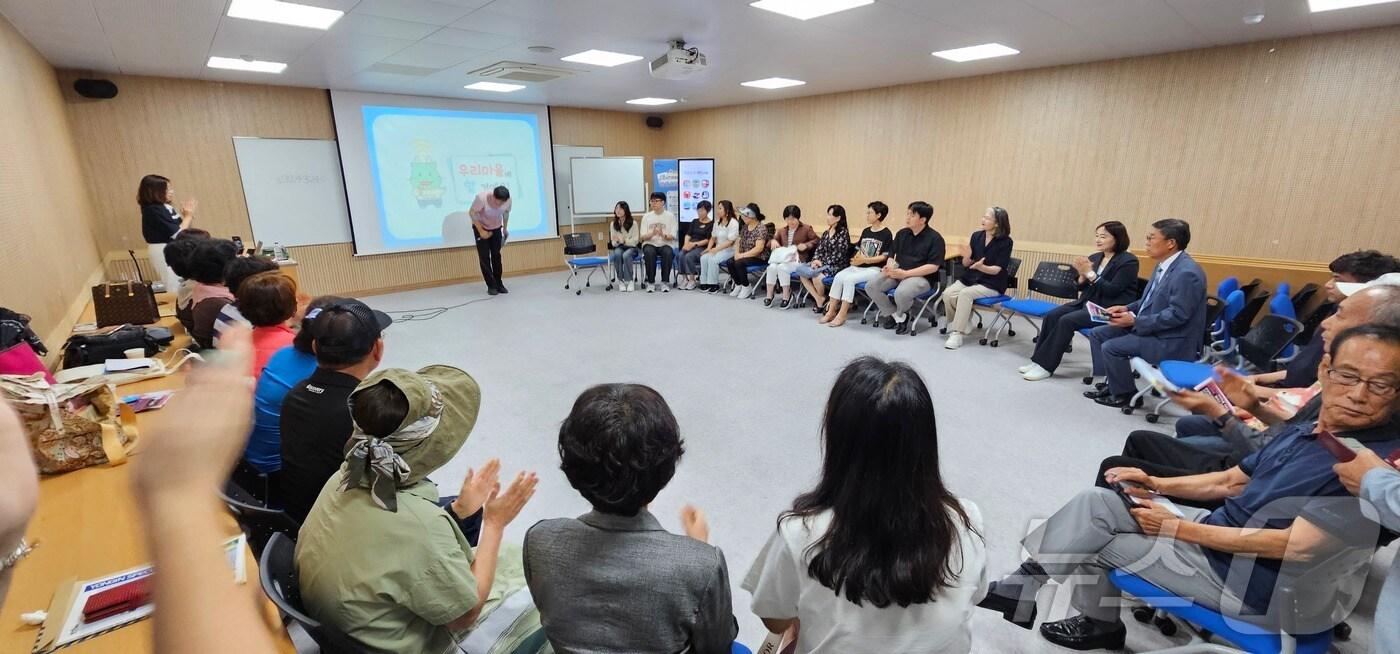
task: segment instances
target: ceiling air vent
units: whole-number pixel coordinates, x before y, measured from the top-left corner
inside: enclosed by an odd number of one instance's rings
[[[543,83],[574,75],[577,71],[555,68],[520,62],[502,61],[471,71],[467,75],[526,83]]]

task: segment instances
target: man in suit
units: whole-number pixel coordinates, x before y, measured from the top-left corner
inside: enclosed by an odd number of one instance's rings
[[[1104,406],[1125,407],[1136,390],[1129,361],[1134,356],[1154,364],[1167,359],[1195,360],[1203,343],[1206,324],[1206,281],[1203,269],[1185,252],[1190,240],[1189,223],[1178,219],[1165,219],[1154,222],[1146,237],[1145,251],[1157,264],[1141,299],[1124,306],[1109,307],[1110,323],[1092,330],[1089,337],[1095,374],[1107,374],[1107,386],[1084,394]]]

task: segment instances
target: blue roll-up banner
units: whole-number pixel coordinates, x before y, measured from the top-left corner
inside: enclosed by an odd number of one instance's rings
[[[653,159],[653,170],[652,191],[665,193],[667,198],[667,208],[678,214],[680,205],[679,200],[680,181],[679,176],[679,165],[677,159]],[[648,206],[633,208],[633,212],[639,214],[649,210]]]

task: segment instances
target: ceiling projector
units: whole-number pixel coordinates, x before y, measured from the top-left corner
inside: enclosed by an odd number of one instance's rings
[[[661,79],[678,80],[685,79],[705,69],[707,65],[706,56],[693,47],[687,47],[683,41],[672,41],[670,50],[649,63],[650,72],[653,77]]]

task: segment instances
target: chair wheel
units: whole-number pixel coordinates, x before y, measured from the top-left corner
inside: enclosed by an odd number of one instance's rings
[[[1085,385],[1092,385],[1094,382],[1094,376],[1086,376],[1081,378],[1081,383]]]
[[[1132,614],[1135,620],[1144,624],[1151,622],[1155,616],[1156,610],[1149,606],[1137,606],[1132,609]]]
[[[591,287],[591,282],[586,282],[586,287]]]
[[[1178,628],[1176,623],[1170,617],[1155,617],[1153,622],[1162,635],[1169,637],[1174,636],[1177,632]]]
[[[1015,336],[1016,332],[1012,329],[1008,328],[1007,332],[1009,336]]]
[[[867,319],[863,319],[865,318],[861,319],[860,324],[865,325],[865,324],[869,324]]]
[[[1160,418],[1159,414],[1154,413],[1150,413],[1145,416],[1147,422],[1152,424],[1158,423]]]
[[[947,334],[947,328],[946,326],[939,329],[939,333],[945,335]]]
[[[917,335],[918,331],[917,329],[911,328],[910,333],[909,331],[910,336],[913,336]]]
[[[1352,628],[1347,622],[1343,622],[1336,625],[1333,630],[1334,638],[1341,641],[1350,641],[1352,633]]]
[[[1134,407],[1130,406],[1125,406],[1120,409],[1124,415],[1132,415],[1134,412]]]
[[[1135,408],[1141,408],[1144,406],[1145,400],[1144,398],[1139,397],[1131,404]]]
[[[582,289],[576,291],[575,290],[576,296],[581,296]]]
[[[980,345],[984,346],[988,344],[988,339],[984,338],[982,338],[978,340],[979,344]]]

